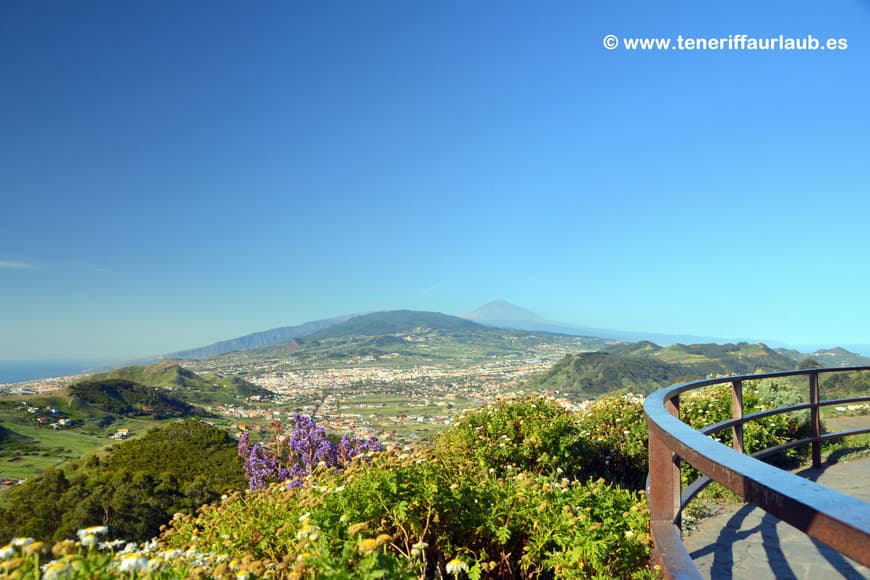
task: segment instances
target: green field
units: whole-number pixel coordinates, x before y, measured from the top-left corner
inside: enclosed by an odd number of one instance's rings
[[[48,467],[73,459],[107,446],[116,442],[109,437],[118,429],[125,428],[129,430],[129,437],[133,438],[158,425],[160,421],[149,419],[123,418],[113,423],[110,427],[98,428],[91,426],[74,427],[69,429],[55,430],[46,426],[9,421],[7,414],[0,413],[0,423],[26,439],[7,440],[0,444],[0,480],[7,479],[19,480],[31,477]]]

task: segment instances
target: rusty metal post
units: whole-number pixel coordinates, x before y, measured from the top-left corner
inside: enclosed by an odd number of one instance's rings
[[[814,372],[809,375],[809,401],[811,405],[810,412],[810,426],[813,439],[811,445],[812,465],[815,469],[821,466],[821,443],[820,439],[821,433],[820,406],[819,379],[818,373]]]
[[[680,508],[681,496],[681,486],[679,464],[679,460],[658,436],[657,428],[651,428],[649,438],[649,454],[650,476],[649,490],[650,508],[650,520],[655,521],[665,521],[679,525],[678,515]],[[671,415],[679,417],[679,396],[666,403],[666,408]]]
[[[731,382],[731,389],[732,403],[731,405],[732,419],[743,419],[743,392],[741,380],[736,380]],[[743,423],[733,425],[732,430],[733,448],[740,453],[745,453],[744,444],[744,434]]]

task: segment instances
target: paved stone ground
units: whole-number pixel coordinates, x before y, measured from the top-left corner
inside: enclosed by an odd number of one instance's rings
[[[870,569],[848,559],[821,543],[811,539],[791,526],[751,504],[724,506],[722,513],[702,520],[698,529],[684,536],[684,543],[704,578],[721,579],[750,579],[754,580],[775,579],[870,579]],[[870,457],[841,463],[825,464],[820,470],[804,469],[795,473],[851,496],[870,501]]]

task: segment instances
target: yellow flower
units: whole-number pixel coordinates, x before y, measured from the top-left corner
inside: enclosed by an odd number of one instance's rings
[[[366,554],[370,553],[375,550],[378,546],[378,540],[373,538],[367,538],[360,541],[358,545],[358,551],[362,554]]]
[[[44,580],[58,580],[67,578],[71,575],[72,571],[68,564],[58,561],[47,564],[45,568],[42,576]]]
[[[467,564],[457,558],[454,558],[446,564],[446,569],[447,573],[456,576],[458,576],[460,572],[468,570]]]
[[[74,553],[78,550],[75,544],[72,540],[64,540],[59,542],[52,547],[52,554],[55,558],[59,558],[65,555]]]
[[[43,541],[38,541],[29,544],[23,548],[23,552],[28,555],[33,555],[38,553],[42,551],[42,550],[45,545]]]
[[[392,537],[388,534],[381,534],[377,536],[376,540],[379,546],[385,543],[390,542],[392,541]]]
[[[367,522],[360,522],[350,525],[348,529],[348,534],[353,536],[362,531],[367,527]]]

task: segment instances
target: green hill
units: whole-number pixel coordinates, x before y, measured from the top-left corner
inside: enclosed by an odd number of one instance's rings
[[[351,318],[351,316],[343,316],[335,318],[313,321],[295,326],[280,327],[214,343],[207,346],[172,353],[164,357],[170,359],[203,359],[233,352],[250,350],[289,342],[295,339],[304,337],[335,324]]]
[[[797,367],[794,360],[762,344],[739,343],[735,344],[708,344],[659,346],[647,341],[637,343],[619,344],[606,347],[602,352],[567,355],[546,373],[530,381],[529,386],[535,389],[558,390],[592,397],[607,392],[618,390],[646,393],[683,380],[699,379],[712,374],[750,374],[758,372],[791,370]]]
[[[806,355],[809,358],[815,360],[825,367],[865,366],[870,366],[870,357],[866,357],[849,351],[841,347],[826,349],[822,349]]]
[[[129,437],[135,437],[163,420],[206,415],[203,406],[232,402],[254,396],[270,398],[272,393],[238,378],[207,374],[199,375],[172,362],[166,361],[154,365],[129,367],[88,377],[64,389],[45,394],[15,397],[0,397],[0,422],[5,430],[0,433],[0,478],[18,479],[30,477],[46,468],[106,446],[118,429],[126,429]]]
[[[683,371],[682,366],[665,363],[648,356],[612,354],[601,352],[567,355],[544,374],[530,381],[527,385],[534,390],[557,390],[561,392],[586,396],[591,398],[611,391],[650,392],[662,385],[676,381]]]
[[[273,394],[269,391],[235,376],[223,376],[211,373],[197,374],[172,361],[162,361],[148,366],[130,366],[91,376],[89,380],[122,379],[146,386],[169,389],[176,398],[195,404],[227,403],[239,399],[245,399],[252,396],[267,398]]]
[[[201,413],[195,407],[158,388],[145,386],[123,379],[103,378],[105,379],[90,379],[78,382],[69,387],[69,395],[98,409],[113,414],[127,416],[152,416],[159,419],[191,416]]]
[[[741,343],[683,345],[679,344],[668,346],[657,351],[651,355],[664,362],[687,365],[687,375],[702,377],[709,374],[720,374],[733,373],[744,374],[765,371],[791,370],[797,367],[794,360],[760,343],[751,344]]]
[[[609,354],[624,355],[652,355],[662,350],[662,347],[649,341],[638,341],[640,342],[623,343],[619,343],[609,346],[605,349]]]

